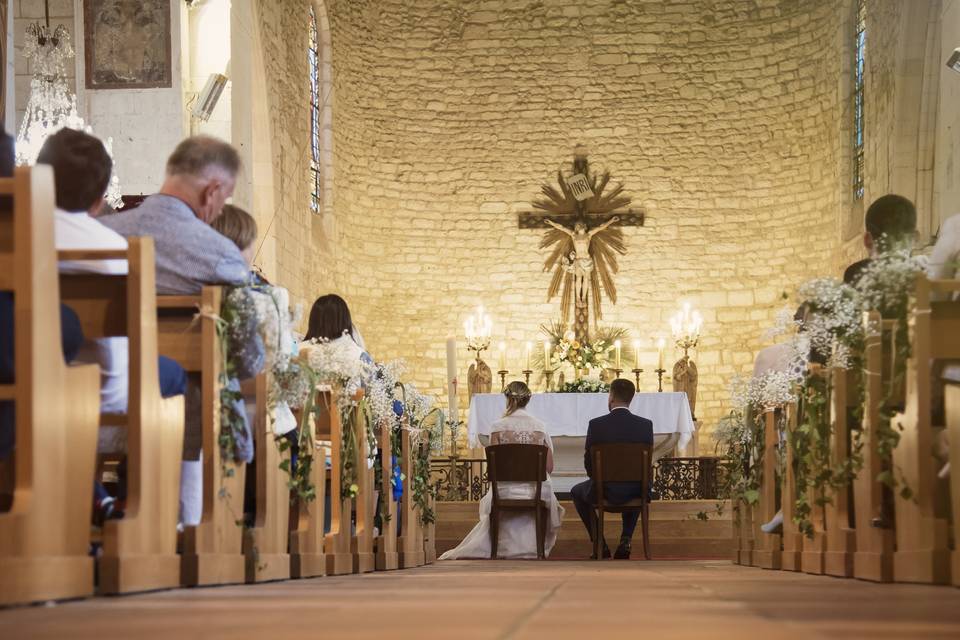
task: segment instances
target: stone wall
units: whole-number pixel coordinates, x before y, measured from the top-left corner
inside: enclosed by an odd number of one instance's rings
[[[372,350],[381,358],[405,357],[416,380],[438,391],[444,378],[444,336],[461,333],[462,320],[480,302],[495,318],[495,340],[506,339],[513,355],[509,368],[517,370],[522,342],[539,338],[538,326],[558,316],[558,304],[544,301],[549,276],[541,271],[540,233],[517,230],[517,218],[580,141],[590,146],[593,164],[610,169],[648,216],[646,227],[626,230],[629,253],[621,262],[618,306],[606,305],[605,320],[644,340],[643,366],[654,369],[654,337],[668,332],[668,317],[687,299],[705,314],[704,338],[696,358],[702,372],[698,412],[708,426],[723,414],[729,376],[748,371],[782,297],[808,276],[833,272],[839,243],[839,58],[835,9],[830,2],[693,0],[687,2],[586,0],[470,2],[466,0],[338,0],[328,3],[334,46],[336,171],[335,215],[353,267],[353,304]],[[653,389],[655,379],[648,372],[643,387]]]

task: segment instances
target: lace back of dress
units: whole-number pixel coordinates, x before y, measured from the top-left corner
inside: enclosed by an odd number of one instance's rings
[[[527,430],[504,430],[491,433],[491,444],[523,444],[548,445],[547,439],[545,433],[541,431]]]

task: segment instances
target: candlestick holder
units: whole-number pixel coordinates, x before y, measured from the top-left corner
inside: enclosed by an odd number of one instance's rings
[[[546,381],[546,389],[545,389],[548,393],[552,391],[552,387],[553,371],[551,370],[545,370],[544,373]]]
[[[623,371],[623,369],[615,368],[611,370],[615,373],[614,379],[619,379]]]
[[[662,384],[663,380],[663,374],[667,371],[663,368],[659,368],[655,370],[658,376],[658,392],[662,392],[663,390]]]
[[[506,383],[505,382],[505,378],[510,371],[504,369],[497,372],[501,379],[501,393],[505,390]]]
[[[635,368],[631,370],[635,377],[635,388],[639,390],[640,384],[640,375],[644,370],[639,368]]]
[[[532,370],[528,369],[527,369],[522,372],[525,378],[525,382],[529,388],[530,382],[530,378],[533,372]]]

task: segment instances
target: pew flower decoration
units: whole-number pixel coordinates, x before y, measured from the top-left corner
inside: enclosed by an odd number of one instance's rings
[[[871,260],[859,275],[856,288],[861,298],[861,306],[864,311],[873,310],[879,311],[884,318],[905,320],[908,312],[909,293],[918,275],[926,271],[928,258],[922,255],[912,255],[907,249],[899,249],[879,256]]]
[[[808,311],[799,328],[809,342],[810,352],[814,360],[824,358],[830,366],[849,368],[852,364],[850,357],[851,350],[859,350],[863,342],[862,313],[862,299],[857,289],[836,279],[822,278],[809,281],[799,288],[799,297]]]

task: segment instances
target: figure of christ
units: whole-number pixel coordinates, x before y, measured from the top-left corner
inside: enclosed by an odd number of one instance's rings
[[[592,229],[588,229],[587,225],[583,222],[576,222],[573,230],[549,219],[545,219],[544,222],[554,228],[570,236],[573,244],[573,249],[568,256],[566,268],[568,272],[573,273],[578,307],[587,306],[589,291],[588,280],[594,268],[594,264],[590,249],[591,242],[594,236],[619,221],[619,216],[614,217]]]

